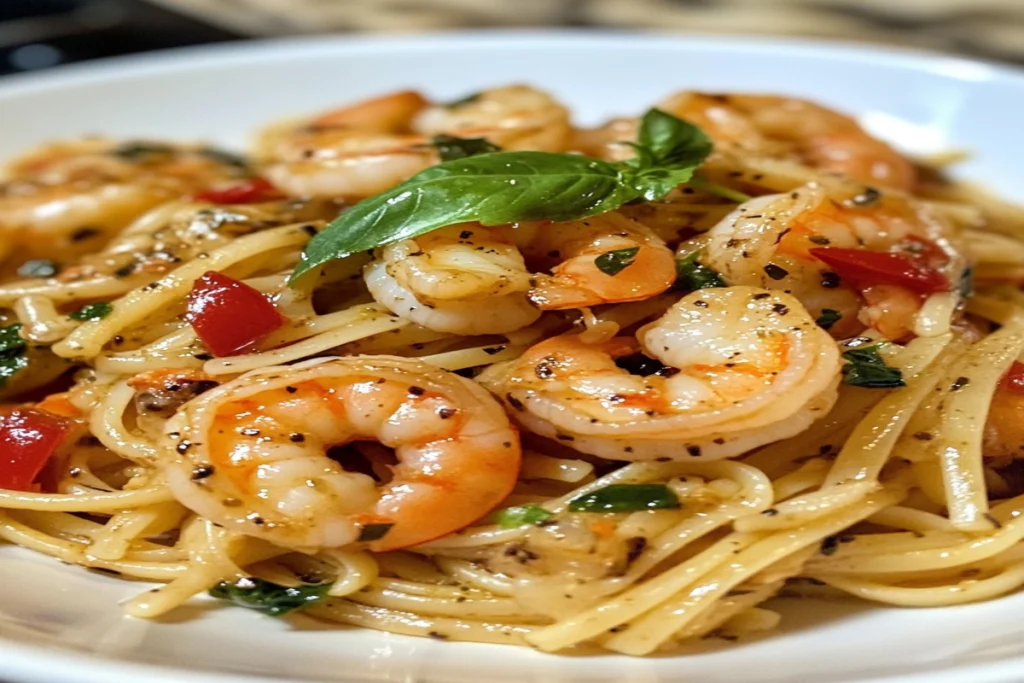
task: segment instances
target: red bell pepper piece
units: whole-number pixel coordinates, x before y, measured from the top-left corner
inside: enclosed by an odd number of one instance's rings
[[[283,198],[283,194],[268,181],[262,178],[252,178],[238,183],[234,185],[206,190],[195,195],[197,200],[220,204],[246,204],[263,202]]]
[[[213,355],[220,357],[234,355],[248,348],[280,327],[285,323],[285,319],[264,295],[250,286],[222,273],[210,271],[197,280],[188,298],[186,319],[191,323],[198,336]]]
[[[33,408],[15,408],[0,415],[0,488],[12,490],[27,491],[36,490],[35,481],[56,451],[62,444],[71,427],[71,421],[51,413]]]
[[[1000,388],[1016,393],[1024,393],[1024,363],[1014,361],[1010,368],[1002,378],[1000,382]]]
[[[900,253],[875,252],[863,250],[833,247],[818,247],[809,250],[811,255],[827,264],[841,278],[859,287],[883,284],[900,286],[920,294],[929,294],[951,290],[951,286],[947,277],[936,269],[923,264],[912,256]]]

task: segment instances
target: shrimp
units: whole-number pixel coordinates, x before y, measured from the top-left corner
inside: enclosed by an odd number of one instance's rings
[[[518,249],[507,237],[508,230],[466,224],[447,227],[418,237],[393,244],[378,250],[377,258],[364,268],[365,283],[375,300],[399,316],[435,331],[466,335],[499,334],[513,331],[532,324],[542,313],[526,298],[531,278]]]
[[[411,91],[398,92],[333,111],[300,125],[273,129],[264,133],[260,142],[261,155],[268,164],[267,175],[279,187],[295,196],[332,197],[365,197],[385,191],[441,160],[431,142],[434,135],[447,134],[463,137],[483,137],[504,149],[560,151],[566,147],[570,133],[567,110],[546,94],[524,86],[510,86],[486,91],[452,105],[430,104],[421,94]]]
[[[701,248],[700,263],[717,271],[729,285],[750,285],[793,293],[816,318],[829,309],[841,317],[830,330],[839,338],[856,335],[869,326],[891,339],[899,339],[909,334],[924,299],[918,293],[880,278],[878,283],[856,283],[844,281],[814,254],[822,247],[896,253],[918,257],[952,283],[958,282],[967,263],[952,238],[952,229],[922,205],[895,191],[884,193],[859,186],[837,185],[832,187],[810,182],[790,193],[761,196],[742,204],[707,233],[679,247],[685,254]]]
[[[517,479],[521,456],[519,437],[498,403],[476,383],[418,361],[390,356],[364,356],[315,360],[250,372],[207,392],[187,404],[168,424],[166,475],[171,490],[182,504],[223,526],[283,546],[307,552],[362,542],[375,551],[387,551],[423,543],[463,528],[487,514],[509,494]],[[360,441],[376,441],[393,450],[398,464],[372,463],[384,482],[345,467],[327,455],[329,448]]]
[[[8,167],[5,182],[0,183],[0,261],[15,254],[24,259],[51,257],[56,253],[73,256],[97,250],[141,214],[158,204],[228,178],[236,178],[245,173],[244,167],[221,152],[211,150],[178,148],[156,143],[130,142],[118,144],[108,140],[98,139],[50,145],[20,158]]]
[[[662,240],[647,228],[614,212],[584,220],[557,224],[541,223],[491,227],[469,224],[452,226],[383,248],[364,270],[365,283],[376,301],[398,315],[433,330],[458,334],[501,334],[523,328],[537,320],[542,311],[585,307],[599,304],[629,302],[650,298],[667,290],[677,277],[674,256]],[[602,271],[601,258],[606,255],[614,258]]]
[[[674,256],[663,240],[647,227],[615,211],[578,221],[535,226],[532,237],[523,247],[536,271],[550,268],[550,274],[538,273],[529,294],[530,300],[541,310],[558,310],[643,300],[660,294],[671,287],[677,276]]]
[[[660,103],[659,107],[699,126],[720,146],[736,149],[742,153],[797,160],[821,171],[841,174],[858,181],[911,192],[917,183],[915,165],[886,143],[868,134],[854,119],[807,100],[787,97],[737,94],[715,95],[687,91],[672,95]]]
[[[793,296],[752,287],[705,288],[685,296],[660,318],[639,330],[635,339],[622,337],[591,346],[574,334],[551,338],[532,347],[518,360],[490,366],[477,379],[505,402],[514,418],[528,431],[569,443],[576,450],[609,459],[625,460],[729,458],[800,432],[829,410],[836,399],[841,363],[837,346]],[[634,363],[644,369],[645,377],[622,369]],[[651,375],[651,366],[662,365]]]

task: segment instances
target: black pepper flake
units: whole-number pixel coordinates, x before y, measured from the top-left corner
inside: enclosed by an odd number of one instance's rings
[[[429,631],[427,635],[431,638],[439,640],[448,640],[449,636],[440,632],[436,631]]]
[[[769,293],[759,293],[752,296],[753,301],[754,300],[761,300],[767,298],[771,296]]]
[[[646,538],[641,536],[637,536],[626,539],[627,551],[626,561],[628,565],[636,561],[644,551],[649,543]]]
[[[952,383],[950,387],[950,391],[956,391],[969,384],[970,380],[969,378],[964,376],[960,376]]]
[[[774,244],[778,245],[787,233],[791,232],[791,228],[786,228],[778,234],[775,240]]]
[[[131,263],[114,271],[114,276],[117,278],[124,278],[129,276],[136,272],[138,265],[137,263]]]
[[[881,192],[874,188],[870,187],[866,187],[863,192],[855,196],[851,199],[851,203],[857,206],[868,206],[878,201],[881,196]]]
[[[511,407],[518,411],[524,410],[524,404],[510,393],[506,395],[506,400]]]
[[[701,300],[696,300],[698,301],[694,301],[693,305],[696,307],[701,308],[707,308],[709,304],[705,301]]]
[[[183,455],[190,449],[193,444],[187,440],[183,440],[177,443],[175,448],[176,452]]]
[[[928,432],[921,431],[913,434],[913,438],[918,440],[925,441],[929,441],[933,439],[934,435]]]
[[[576,438],[570,435],[560,433],[556,435],[556,439],[564,441],[574,441],[575,439]]]
[[[535,366],[535,373],[539,379],[548,379],[554,376],[555,372],[550,363],[555,359],[546,359]]]
[[[294,443],[301,443],[305,441],[305,436],[300,433],[291,433],[289,436],[289,440]]]
[[[826,271],[821,273],[820,285],[824,288],[836,288],[840,286],[841,282],[839,275],[833,272]]]
[[[506,349],[505,345],[500,346],[490,347],[486,347],[482,349],[486,354],[490,355],[494,355]]]
[[[212,465],[204,465],[194,468],[191,475],[191,481],[199,481],[207,478],[211,476],[215,473],[215,467]]]
[[[839,544],[838,536],[828,536],[822,540],[820,547],[820,553],[826,556],[830,556],[834,554],[838,548]]]
[[[702,452],[700,447],[695,445],[690,445],[685,448],[690,456],[696,457],[700,456]]]
[[[125,342],[125,338],[121,335],[116,335],[112,338],[112,342],[116,345],[121,345]]]
[[[72,232],[70,236],[71,241],[76,242],[87,240],[100,235],[102,231],[94,227],[81,227]]]
[[[298,388],[290,385],[285,387],[286,392],[290,394],[295,394],[298,390]]]
[[[426,393],[425,389],[417,386],[410,386],[408,390],[408,394],[414,396],[421,396]]]
[[[818,245],[825,246],[831,244],[831,241],[827,238],[823,236],[816,235],[808,236],[808,240],[813,243]]]
[[[713,443],[720,445],[725,444],[726,440],[722,437],[718,437],[713,440]]]
[[[308,224],[303,226],[302,225],[302,230],[311,237],[315,237],[318,233],[316,226]]]
[[[460,233],[459,238],[464,240],[467,239],[471,238],[473,236],[473,232],[469,230],[465,230]]]
[[[205,361],[212,360],[213,356],[207,353],[202,353],[198,354],[194,354],[193,357],[198,360]]]
[[[774,508],[769,508],[761,512],[762,515],[768,517],[773,517],[779,514],[778,510]]]
[[[451,408],[440,408],[437,412],[440,419],[445,420],[449,419],[457,413],[457,409]]]
[[[783,268],[773,263],[769,263],[762,268],[766,274],[770,278],[777,281],[783,279],[789,275],[789,272]]]
[[[788,307],[783,304],[779,303],[772,304],[772,311],[780,316],[784,316],[788,314],[790,310]]]

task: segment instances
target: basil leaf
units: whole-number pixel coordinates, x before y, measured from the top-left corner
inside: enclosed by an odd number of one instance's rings
[[[534,525],[544,521],[553,516],[553,513],[537,505],[530,504],[522,506],[512,507],[503,510],[498,513],[498,524],[502,529],[514,528],[526,525]]]
[[[450,161],[488,153],[498,152],[502,149],[483,138],[463,138],[447,135],[435,135],[430,143],[438,152],[443,161]]]
[[[841,355],[848,361],[842,370],[844,383],[855,386],[870,388],[895,388],[905,386],[901,370],[887,365],[879,353],[879,344],[851,349]]]
[[[23,277],[32,277],[47,278],[55,276],[60,270],[60,266],[56,262],[46,259],[40,259],[38,260],[30,260],[23,263],[17,270],[17,274]]]
[[[309,242],[290,279],[291,283],[321,264],[457,223],[470,222],[494,225],[536,220],[564,221],[580,219],[614,210],[625,203],[639,199],[656,200],[681,183],[687,182],[711,149],[711,143],[699,128],[659,110],[651,110],[642,118],[636,157],[617,164],[572,154],[529,151],[493,152],[439,163],[386,192],[362,201],[341,215]]]
[[[636,193],[622,182],[620,169],[614,164],[577,155],[524,151],[486,154],[439,164],[423,171],[387,192],[362,201],[342,214],[309,242],[291,278],[292,282],[304,273],[324,263],[393,242],[411,238],[451,224],[474,221],[488,226],[544,219],[561,221],[587,217],[609,211],[636,197]]]
[[[215,598],[228,600],[237,605],[259,611],[275,617],[300,609],[325,598],[331,584],[306,585],[287,587],[256,578],[242,578],[235,583],[221,582],[209,590],[209,594]]]
[[[816,319],[816,324],[827,331],[837,322],[842,319],[842,315],[838,311],[831,309],[822,309],[820,316]]]
[[[684,291],[693,291],[705,288],[724,287],[728,285],[718,272],[697,262],[700,252],[694,252],[681,259],[676,260],[677,279],[673,289]]]
[[[88,304],[68,315],[72,319],[82,321],[96,321],[105,318],[113,309],[113,305],[108,302],[99,302]]]
[[[627,512],[660,509],[674,509],[682,506],[676,495],[667,486],[660,484],[614,484],[573,499],[568,502],[568,509],[572,512]]]
[[[392,523],[375,523],[371,524],[366,524],[362,525],[357,541],[364,542],[376,541],[384,537],[391,529],[395,525]]]
[[[615,276],[633,263],[639,250],[637,247],[623,249],[606,252],[597,256],[594,260],[596,266],[604,273],[610,276]]]

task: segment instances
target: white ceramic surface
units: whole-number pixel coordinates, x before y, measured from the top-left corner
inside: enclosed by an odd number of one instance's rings
[[[673,89],[756,90],[806,95],[857,113],[873,131],[917,152],[967,146],[978,153],[962,172],[987,181],[1006,194],[1023,198],[1019,115],[1024,106],[1024,75],[1000,67],[939,56],[797,42],[650,36],[537,34],[477,34],[379,40],[338,39],[261,43],[191,50],[70,68],[0,81],[0,158],[40,140],[85,133],[206,139],[241,146],[247,133],[265,122],[399,87],[418,87],[440,98],[452,98],[491,84],[525,80],[553,90],[590,122],[610,114],[636,112]],[[0,680],[21,683],[221,683],[259,680],[380,681],[439,683],[589,682],[670,683],[984,683],[1024,681],[1024,594],[984,604],[926,611],[890,609],[865,604],[777,603],[784,613],[783,630],[763,639],[692,656],[637,660],[616,656],[560,657],[507,647],[445,643],[352,629],[328,629],[309,620],[277,621],[240,609],[211,609],[213,602],[200,600],[157,624],[122,617],[117,602],[146,587],[90,573],[17,549],[0,547]]]

